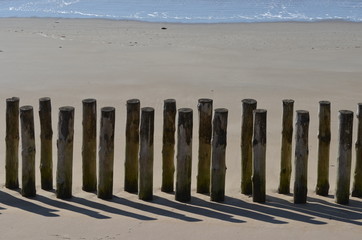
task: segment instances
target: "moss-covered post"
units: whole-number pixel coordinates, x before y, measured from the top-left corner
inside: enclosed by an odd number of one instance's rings
[[[41,146],[40,161],[41,185],[42,190],[52,190],[53,188],[53,145],[53,140],[52,120],[51,99],[48,97],[44,97],[39,99],[39,108],[40,130],[40,142]]]
[[[141,109],[140,141],[139,160],[139,194],[138,192],[139,199],[148,201],[153,199],[153,173],[154,151],[154,109],[150,107],[145,107]]]
[[[331,107],[329,101],[319,101],[319,130],[318,137],[319,141],[318,150],[318,174],[317,179],[316,194],[323,196],[328,196],[329,188],[329,155],[330,151],[331,131],[330,127],[331,121],[330,115]]]
[[[111,199],[113,196],[113,192],[114,154],[114,144],[115,122],[115,107],[103,107],[101,110],[100,133],[99,140],[99,152],[98,150],[99,158],[99,175],[97,196],[102,199]]]
[[[163,118],[163,134],[162,157],[162,185],[161,190],[164,192],[174,192],[174,177],[175,165],[174,161],[175,151],[175,134],[176,126],[175,128],[176,106],[176,99],[164,99]]]
[[[124,180],[124,190],[131,193],[138,193],[138,165],[139,143],[139,135],[140,113],[140,99],[131,99],[127,101],[126,108],[127,108],[126,125],[126,129],[125,156],[125,160],[124,167],[125,165]]]
[[[211,201],[221,202],[224,201],[225,195],[225,186],[226,164],[226,157],[227,135],[227,130],[228,110],[224,108],[219,108],[215,110],[213,122],[212,152],[211,182]]]
[[[362,196],[362,103],[358,103],[357,116],[358,121],[357,132],[357,140],[355,144],[356,157],[356,161],[354,175],[354,179],[352,191],[352,196],[361,198]]]
[[[97,169],[96,171],[97,163],[96,161],[97,155],[97,104],[96,99],[84,99],[82,102],[83,111],[82,128],[83,126],[82,143],[82,180],[82,190],[89,192],[93,192],[97,190]]]
[[[308,159],[309,149],[308,145],[309,127],[309,122],[310,120],[308,111],[298,110],[297,112],[295,130],[296,128],[295,139],[296,143],[295,148],[295,160],[294,158],[295,166],[295,170],[294,193],[294,203],[299,204],[303,204],[307,202],[307,181]]]
[[[199,140],[198,159],[198,163],[197,186],[197,193],[210,193],[210,175],[211,153],[211,147],[212,127],[212,123],[213,99],[207,99],[203,98],[198,100],[198,104],[199,126]]]
[[[252,147],[253,125],[254,124],[253,119],[253,112],[257,106],[257,101],[253,99],[242,99],[242,110],[241,133],[241,189],[241,193],[248,195],[252,194]]]
[[[5,187],[11,189],[15,189],[19,188],[18,172],[19,170],[19,125],[19,98],[13,97],[6,99],[6,139],[5,137],[6,145],[6,155],[5,164],[6,174]]]
[[[33,197],[36,195],[35,172],[35,154],[36,150],[35,146],[34,127],[34,123],[33,106],[22,106],[20,109],[21,134],[22,158],[22,190],[21,192],[24,197]]]
[[[57,198],[66,199],[72,197],[72,181],[73,159],[73,150],[74,128],[74,107],[66,106],[59,108],[58,134],[57,146],[58,150],[57,155],[57,163],[56,186],[56,194]]]
[[[281,160],[280,179],[278,191],[281,194],[290,194],[290,184],[292,169],[292,149],[293,127],[293,120],[294,104],[294,100],[289,99],[285,99],[283,102],[282,128],[281,152]]]
[[[267,130],[267,111],[263,109],[256,109],[254,112],[254,123],[253,146],[253,163],[252,186],[252,190],[253,202],[264,203],[266,199],[266,152]]]
[[[353,121],[353,112],[346,110],[339,110],[339,142],[337,164],[337,175],[336,190],[335,199],[336,203],[341,204],[349,204],[350,186],[351,164],[352,143]]]
[[[187,202],[191,200],[191,181],[192,159],[192,140],[193,118],[193,113],[192,109],[188,108],[182,108],[178,110],[177,144],[177,150],[176,183],[176,187],[175,200],[183,202]]]

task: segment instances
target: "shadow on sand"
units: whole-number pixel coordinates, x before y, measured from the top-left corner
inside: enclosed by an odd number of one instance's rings
[[[226,197],[224,203],[218,203],[193,196],[190,203],[181,203],[173,200],[172,196],[168,197],[154,196],[153,201],[148,202],[144,202],[137,199],[131,201],[125,197],[114,196],[112,200],[106,201],[97,199],[94,201],[78,197],[74,197],[66,201],[40,195],[30,199],[24,198],[18,193],[12,194],[0,191],[0,213],[7,210],[6,206],[17,208],[29,212],[47,217],[58,217],[61,210],[71,211],[80,214],[97,219],[106,219],[111,218],[110,214],[122,216],[144,221],[157,220],[157,216],[165,217],[188,222],[199,222],[209,218],[232,223],[245,223],[249,219],[274,224],[285,224],[294,221],[317,225],[327,224],[327,221],[332,220],[345,223],[357,225],[362,225],[362,201],[351,199],[348,206],[335,204],[322,198],[308,197],[308,204],[294,204],[290,201],[273,196],[267,196],[267,202],[264,204],[259,204],[231,197]],[[51,206],[49,208],[43,205]]]

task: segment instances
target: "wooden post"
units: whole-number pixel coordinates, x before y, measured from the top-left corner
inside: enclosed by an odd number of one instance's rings
[[[224,201],[225,195],[225,186],[226,164],[225,157],[226,153],[227,139],[227,130],[228,110],[224,108],[215,109],[215,113],[213,121],[213,127],[212,150],[212,156],[211,179],[211,201],[221,202]]]
[[[56,193],[57,198],[65,199],[72,197],[72,187],[73,153],[74,124],[74,108],[69,106],[59,108],[58,134],[57,146],[58,150],[57,156]]]
[[[210,193],[210,174],[211,152],[211,148],[212,126],[212,122],[213,100],[211,99],[199,99],[198,102],[199,126],[199,141],[198,160],[198,164],[197,187],[197,193]]]
[[[18,156],[19,154],[19,98],[14,97],[6,99],[6,158],[5,163],[6,161],[6,181],[5,186],[10,189],[15,189],[19,188],[18,174],[19,162]]]
[[[191,180],[192,158],[192,140],[193,118],[193,113],[192,109],[188,108],[180,108],[178,112],[177,145],[177,166],[176,183],[176,187],[175,200],[183,202],[187,202],[191,200]]]
[[[25,197],[33,197],[36,195],[35,172],[35,154],[36,150],[35,145],[34,129],[34,125],[33,106],[24,106],[20,108],[21,131],[22,159],[22,195]]]
[[[241,193],[248,195],[252,194],[252,147],[253,123],[253,112],[257,106],[257,101],[253,99],[243,99],[242,102],[242,112],[241,135],[241,171],[242,169],[241,178]]]
[[[51,100],[49,97],[39,98],[39,110],[40,128],[41,150],[40,162],[41,184],[41,188],[44,190],[53,190],[53,150],[52,141],[53,137],[51,109]]]
[[[175,99],[168,99],[164,101],[163,118],[163,135],[162,158],[162,185],[161,190],[164,192],[174,192],[174,176],[175,166],[174,162],[175,148],[175,127],[176,107],[176,103]]]
[[[352,196],[361,198],[362,196],[362,103],[358,103],[357,117],[358,121],[357,136],[357,140],[355,145],[356,153],[356,162],[354,174],[354,181],[352,191]]]
[[[329,188],[329,155],[330,151],[331,131],[330,126],[331,122],[330,115],[331,107],[329,101],[320,101],[319,116],[319,132],[318,137],[319,141],[318,154],[318,174],[317,179],[316,194],[324,196],[328,196]]]
[[[295,139],[296,143],[295,148],[295,170],[294,193],[294,203],[299,204],[306,203],[307,199],[307,181],[308,159],[309,149],[308,144],[309,122],[309,111],[298,110],[296,118],[296,127],[295,125],[296,130]]]
[[[253,202],[264,203],[266,199],[266,156],[267,124],[267,111],[263,109],[258,109],[254,111],[254,120],[253,155],[253,170],[252,183],[253,189],[252,187]]]
[[[97,104],[96,99],[85,99],[82,101],[83,109],[83,114],[82,125],[83,129],[82,140],[82,175],[83,181],[82,190],[89,192],[93,192],[97,190],[97,163],[96,161],[97,155]]]
[[[282,130],[281,153],[281,160],[280,181],[278,191],[281,194],[290,194],[290,184],[292,168],[292,146],[293,128],[293,124],[294,100],[289,99],[285,99],[283,102]]]
[[[127,101],[127,109],[126,132],[125,155],[125,162],[124,166],[125,166],[124,190],[131,193],[136,193],[138,190],[138,164],[139,142],[139,135],[140,113],[140,100],[136,99],[131,99]]]
[[[153,170],[154,144],[153,146],[154,138],[154,109],[150,107],[146,107],[141,109],[141,115],[140,138],[139,165],[139,199],[144,200],[152,200],[153,196]]]
[[[336,203],[341,204],[349,204],[350,185],[351,165],[352,134],[353,128],[353,112],[346,110],[340,110],[339,113],[339,143],[337,165],[337,178],[335,199]]]
[[[98,150],[99,158],[99,176],[97,196],[102,199],[111,199],[113,195],[113,185],[114,147],[114,143],[115,121],[115,107],[103,107],[101,110],[100,133],[99,140],[99,152]]]

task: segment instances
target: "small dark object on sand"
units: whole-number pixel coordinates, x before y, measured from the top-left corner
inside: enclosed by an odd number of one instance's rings
[[[167,28],[165,27],[160,28],[163,30],[167,30]]]

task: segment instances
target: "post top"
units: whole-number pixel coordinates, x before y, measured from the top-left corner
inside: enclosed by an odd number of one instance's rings
[[[201,98],[197,101],[200,103],[213,103],[213,100],[208,98]]]
[[[176,100],[174,99],[166,99],[165,98],[164,103],[176,103]]]
[[[258,102],[254,99],[244,99],[243,98],[242,103],[249,104],[255,104]]]
[[[114,112],[115,110],[115,108],[113,107],[107,106],[102,108],[101,107],[101,112]]]
[[[29,105],[24,105],[26,106],[21,106],[20,109],[20,111],[32,111],[33,109],[33,107]]]
[[[50,97],[41,97],[43,98],[39,98],[39,102],[46,102],[51,101]]]
[[[182,113],[191,113],[194,111],[190,108],[181,108],[177,110],[179,111],[177,112]]]
[[[309,114],[309,111],[305,110],[297,110],[295,111],[299,114]]]
[[[255,108],[254,113],[262,114],[263,113],[267,113],[267,110],[265,109],[256,109]]]
[[[8,98],[7,97],[6,102],[18,102],[21,100],[17,97],[10,97],[12,98]]]
[[[84,103],[95,103],[96,101],[96,99],[92,98],[88,98],[81,101]]]
[[[59,111],[64,112],[70,112],[74,111],[74,107],[70,106],[62,106],[64,107],[60,107],[59,110]]]
[[[144,107],[140,110],[142,110],[142,112],[150,112],[148,113],[154,112],[154,108],[150,107]]]
[[[228,109],[224,108],[218,108],[214,110],[216,114],[217,113],[228,113]]]
[[[330,101],[324,100],[318,102],[320,103],[318,104],[323,105],[330,105],[331,104]]]
[[[127,104],[140,104],[140,100],[138,99],[129,99],[128,101],[127,99]]]
[[[292,99],[283,99],[282,102],[285,103],[293,103],[296,102]]]
[[[338,112],[342,115],[353,115],[353,111],[347,110],[341,110]]]

